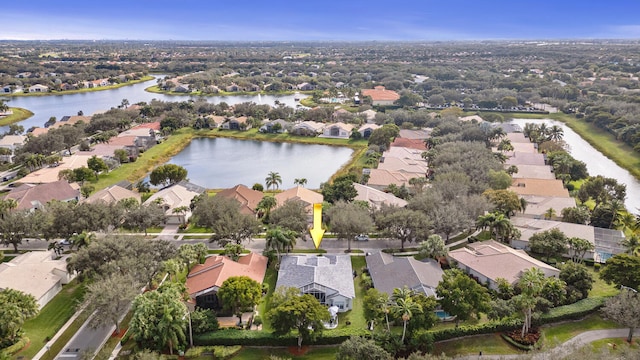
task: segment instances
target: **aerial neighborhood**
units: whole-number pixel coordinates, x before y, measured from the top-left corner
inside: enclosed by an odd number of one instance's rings
[[[640,325],[640,229],[638,173],[630,170],[635,185],[617,174],[630,164],[615,157],[609,172],[592,172],[591,160],[578,160],[623,145],[628,158],[638,160],[638,44],[620,47],[605,43],[545,44],[545,56],[539,56],[529,42],[482,44],[327,44],[323,47],[164,42],[26,43],[0,41],[0,56],[9,65],[0,71],[1,176],[0,226],[0,359],[120,358],[125,359],[299,359],[443,359],[506,354],[589,359],[584,353],[635,359],[639,346],[632,330]],[[29,111],[52,97],[83,96],[84,106],[62,104],[64,116]],[[603,331],[597,343],[569,349],[564,342],[589,330]],[[100,109],[116,88],[128,96]],[[577,147],[574,138],[594,139],[599,139]]]

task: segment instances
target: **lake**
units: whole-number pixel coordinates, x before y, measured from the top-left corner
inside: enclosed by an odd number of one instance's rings
[[[510,122],[520,125],[523,129],[526,123],[544,123],[548,125],[557,125],[563,128],[564,134],[563,140],[569,145],[569,153],[576,159],[582,161],[586,164],[588,172],[592,176],[601,175],[605,177],[614,178],[620,183],[626,184],[627,188],[627,196],[625,203],[627,210],[635,214],[640,208],[640,182],[629,172],[621,167],[594,148],[586,141],[570,128],[561,122],[548,119],[537,120],[529,119],[514,119]]]
[[[203,98],[214,104],[225,102],[231,105],[244,102],[254,102],[258,104],[267,104],[274,106],[276,101],[293,108],[300,104],[294,100],[295,95],[244,95],[222,96],[209,96],[205,97],[181,95],[171,95],[151,93],[144,90],[149,87],[156,84],[156,79],[164,77],[164,75],[154,75],[155,79],[140,83],[121,87],[116,89],[72,94],[41,96],[0,97],[0,99],[7,100],[10,107],[26,108],[35,114],[32,117],[19,123],[26,129],[35,126],[42,127],[49,118],[55,116],[59,121],[63,116],[76,115],[80,110],[86,115],[90,115],[96,112],[108,110],[121,104],[123,99],[127,99],[131,105],[140,102],[149,102],[154,99],[173,102]],[[0,132],[6,131],[9,127],[0,127]],[[309,95],[299,94],[300,99]]]
[[[177,164],[188,170],[188,177],[191,182],[209,188],[229,188],[241,183],[251,188],[256,182],[264,185],[266,190],[265,179],[270,172],[278,172],[282,179],[281,190],[293,187],[295,178],[307,178],[306,188],[318,189],[321,183],[325,182],[345,164],[350,160],[353,150],[347,147],[290,143],[283,143],[221,138],[195,138],[182,152],[172,158],[169,163]]]

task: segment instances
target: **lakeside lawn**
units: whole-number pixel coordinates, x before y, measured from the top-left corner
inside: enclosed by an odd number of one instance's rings
[[[25,322],[23,328],[25,334],[31,341],[29,347],[16,355],[27,358],[32,358],[47,342],[73,315],[76,311],[77,305],[82,300],[85,290],[84,286],[76,279],[63,287],[61,291],[42,309],[36,317]]]
[[[4,117],[0,117],[0,126],[7,126],[24,120],[29,118],[35,114],[27,109],[12,107],[8,108],[13,111],[13,114]]]
[[[491,334],[465,337],[464,340],[458,339],[436,343],[434,349],[433,354],[441,354],[443,353],[450,357],[466,355],[478,355],[481,351],[483,355],[499,355],[522,354],[523,352],[512,346],[502,339],[499,333]]]
[[[597,312],[579,321],[571,321],[559,324],[546,325],[541,328],[544,335],[546,344],[547,344],[553,347],[565,342],[579,334],[586,331],[604,329],[612,329],[619,328],[619,325],[612,321],[604,320]]]
[[[85,88],[73,90],[59,91],[42,92],[22,93],[17,93],[3,95],[6,96],[12,97],[35,96],[43,96],[62,95],[82,93],[100,91],[116,89],[122,87],[144,82],[155,79],[153,76],[147,75],[137,80],[133,80],[123,83],[116,84],[91,88]]]

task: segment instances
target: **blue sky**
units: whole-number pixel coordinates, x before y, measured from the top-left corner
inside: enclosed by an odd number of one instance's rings
[[[539,0],[535,1],[503,0],[396,0],[392,1],[328,0],[312,1],[286,0],[109,0],[66,0],[62,1],[40,0],[14,1],[3,3],[0,39],[32,40],[69,39],[189,40],[256,41],[293,41],[316,40],[353,41],[366,40],[393,41],[488,40],[519,39],[640,39],[640,0]]]

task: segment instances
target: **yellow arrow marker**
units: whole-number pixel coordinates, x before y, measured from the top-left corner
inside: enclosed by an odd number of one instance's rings
[[[316,249],[318,249],[322,240],[325,231],[322,227],[322,203],[315,203],[313,206],[313,226],[310,230],[311,235]]]

